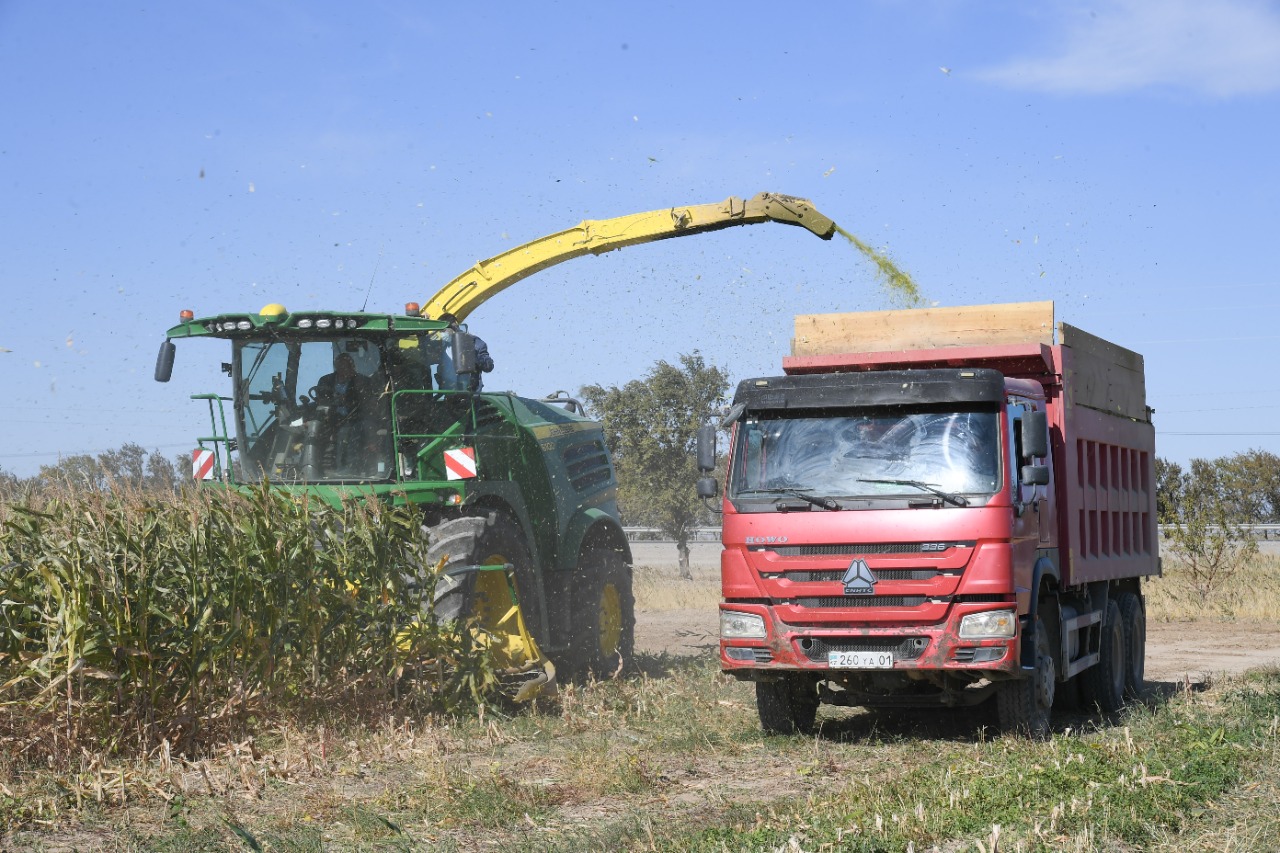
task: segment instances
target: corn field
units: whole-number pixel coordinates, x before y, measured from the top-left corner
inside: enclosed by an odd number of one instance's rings
[[[194,491],[173,499],[123,493],[62,490],[0,507],[0,758],[19,763],[67,758],[86,746],[96,753],[136,754],[159,746],[187,753],[243,734],[281,714],[402,710],[418,714],[462,710],[481,701],[496,681],[486,655],[467,632],[436,624],[430,612],[433,573],[423,563],[427,547],[413,511],[353,502],[335,509],[263,487],[246,495],[216,490]]]

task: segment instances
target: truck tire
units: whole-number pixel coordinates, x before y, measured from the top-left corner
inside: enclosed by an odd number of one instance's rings
[[[1036,659],[1033,672],[1028,673],[1028,677],[1003,684],[996,695],[998,720],[1002,730],[1009,733],[1021,734],[1036,740],[1046,739],[1050,732],[1051,714],[1055,698],[1056,678],[1055,658],[1048,632],[1042,620],[1037,619],[1035,631],[1036,639]]]
[[[428,537],[428,568],[434,568],[444,558],[444,567],[436,583],[434,610],[437,619],[443,622],[479,616],[484,624],[484,614],[509,609],[510,603],[505,601],[485,602],[477,598],[477,572],[469,572],[454,576],[449,575],[450,570],[465,566],[509,563],[513,566],[517,593],[527,628],[538,643],[544,642],[540,629],[540,617],[535,603],[533,562],[518,524],[506,514],[496,512],[483,516],[472,516],[449,519],[424,529]]]
[[[1102,624],[1098,663],[1083,672],[1082,691],[1086,704],[1093,704],[1105,713],[1114,713],[1124,706],[1126,675],[1125,634],[1119,607],[1115,600],[1110,600],[1106,607]]]
[[[1145,651],[1146,629],[1144,608],[1140,596],[1131,592],[1127,592],[1118,597],[1118,605],[1124,632],[1125,650],[1125,694],[1130,699],[1137,699],[1143,691],[1145,679]]]
[[[582,678],[609,677],[621,671],[632,659],[634,652],[635,608],[631,569],[619,552],[607,548],[593,548],[583,555],[574,584],[570,649],[566,660],[570,676]]]
[[[816,681],[802,675],[785,675],[773,681],[756,681],[756,704],[762,728],[766,734],[811,734],[815,729],[816,714],[819,704]]]

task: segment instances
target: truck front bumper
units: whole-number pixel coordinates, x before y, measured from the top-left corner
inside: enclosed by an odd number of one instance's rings
[[[725,602],[720,607],[722,614],[747,614],[762,619],[764,637],[720,637],[720,655],[722,671],[744,675],[751,670],[803,670],[808,671],[862,669],[864,665],[849,666],[839,653],[857,652],[872,656],[866,671],[980,671],[985,673],[1018,672],[1017,636],[964,638],[960,634],[960,622],[966,615],[1001,610],[1013,611],[1017,623],[1015,602],[1000,603],[963,603],[952,605],[944,621],[933,624],[874,623],[854,622],[819,627],[791,625],[779,619],[769,605]]]

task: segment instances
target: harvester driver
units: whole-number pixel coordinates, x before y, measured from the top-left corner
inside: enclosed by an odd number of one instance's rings
[[[350,354],[344,352],[337,355],[334,360],[334,372],[321,377],[316,386],[317,401],[329,407],[329,422],[333,438],[334,466],[339,469],[347,469],[360,464],[364,443],[361,426],[362,409],[371,396],[368,380],[357,372],[354,360]]]

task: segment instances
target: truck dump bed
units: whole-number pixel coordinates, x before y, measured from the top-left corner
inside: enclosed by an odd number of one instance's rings
[[[1146,402],[1143,356],[1055,320],[1052,301],[966,307],[796,316],[792,353],[783,363],[786,374],[797,374],[944,367],[990,367],[1009,377],[1035,380],[1044,387],[1051,433],[1058,527],[1056,543],[1065,585],[1159,574],[1154,479],[1154,429]]]

